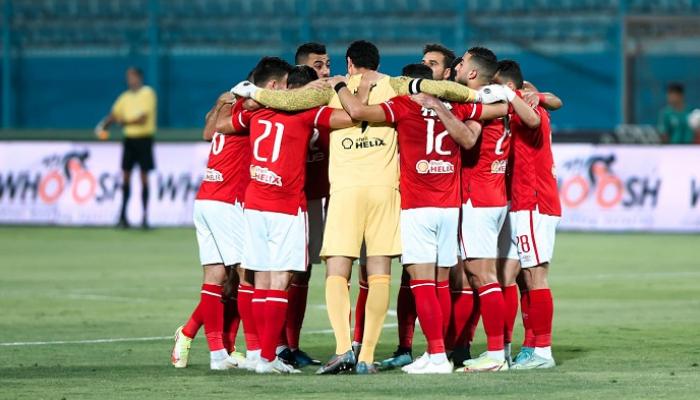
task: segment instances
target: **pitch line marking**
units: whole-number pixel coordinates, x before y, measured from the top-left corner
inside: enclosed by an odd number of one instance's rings
[[[6,342],[0,343],[0,346],[7,347],[32,346],[53,345],[78,344],[97,344],[123,342],[142,342],[149,341],[172,340],[174,336],[169,336],[142,337],[126,338],[109,338],[97,339],[75,340],[53,341],[18,342]],[[322,329],[320,330],[315,330],[304,332],[308,334],[325,334],[332,333],[333,329]],[[397,327],[397,324],[385,324],[383,328],[392,328]]]

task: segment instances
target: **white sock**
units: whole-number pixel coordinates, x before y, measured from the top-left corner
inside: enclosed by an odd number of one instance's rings
[[[548,347],[535,347],[534,352],[534,354],[547,359],[551,359],[552,355],[551,346],[546,346]]]
[[[283,351],[288,348],[288,347],[284,345],[280,345],[276,347],[276,355],[278,355]]]
[[[489,358],[500,361],[505,360],[505,351],[503,350],[500,350],[496,351],[487,351],[487,354]]]
[[[446,353],[442,352],[444,353],[429,354],[429,358],[432,363],[435,364],[441,364],[445,362],[447,362],[447,357]]]
[[[246,352],[246,358],[250,360],[253,359],[260,359],[261,350],[249,350],[247,351]]]
[[[213,361],[220,361],[228,357],[228,352],[224,349],[220,349],[222,350],[211,351],[210,354],[210,360]]]

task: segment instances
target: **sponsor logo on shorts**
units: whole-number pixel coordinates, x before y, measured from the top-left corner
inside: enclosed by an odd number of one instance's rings
[[[416,171],[420,174],[449,174],[454,173],[454,165],[449,162],[441,160],[419,160],[416,164]]]
[[[352,138],[345,138],[341,141],[341,145],[345,150],[356,149],[371,148],[385,146],[386,144],[383,139],[374,137],[367,137],[363,136],[353,140]]]
[[[494,174],[505,174],[507,165],[507,160],[495,160],[491,165],[491,173]]]
[[[557,178],[556,165],[553,164],[551,168],[551,173],[554,179],[556,180]]]
[[[251,165],[250,170],[251,179],[263,183],[282,187],[282,181],[281,177],[274,172],[264,167],[257,166]]]
[[[224,181],[222,173],[214,169],[208,168],[207,167],[203,181],[212,182],[220,182]]]

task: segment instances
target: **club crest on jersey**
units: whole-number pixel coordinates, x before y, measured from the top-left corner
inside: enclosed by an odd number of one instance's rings
[[[433,117],[437,118],[437,114],[434,110],[423,107],[421,109],[421,115],[424,117]],[[448,102],[444,102],[443,100],[443,105],[449,110],[451,111],[453,107],[451,106],[453,105]]]
[[[416,171],[420,174],[447,174],[454,173],[454,165],[449,162],[441,160],[419,160],[416,164]]]
[[[491,165],[491,173],[494,174],[506,174],[507,160],[495,160]]]
[[[282,182],[281,177],[274,172],[264,167],[257,166],[251,165],[250,170],[251,179],[263,183],[282,187]]]
[[[223,175],[218,171],[214,169],[208,168],[207,168],[205,172],[205,177],[204,175],[203,181],[212,182],[221,182],[225,179],[223,179]]]

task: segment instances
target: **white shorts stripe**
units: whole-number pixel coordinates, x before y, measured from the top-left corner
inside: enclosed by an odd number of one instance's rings
[[[483,296],[490,293],[495,292],[501,292],[501,289],[499,288],[492,288],[480,293],[479,292],[479,296]]]
[[[423,286],[435,286],[435,284],[433,283],[421,283],[423,284],[411,285],[410,287],[411,289]]]
[[[267,296],[266,301],[279,302],[284,303],[288,303],[288,299],[275,297],[268,297]]]

